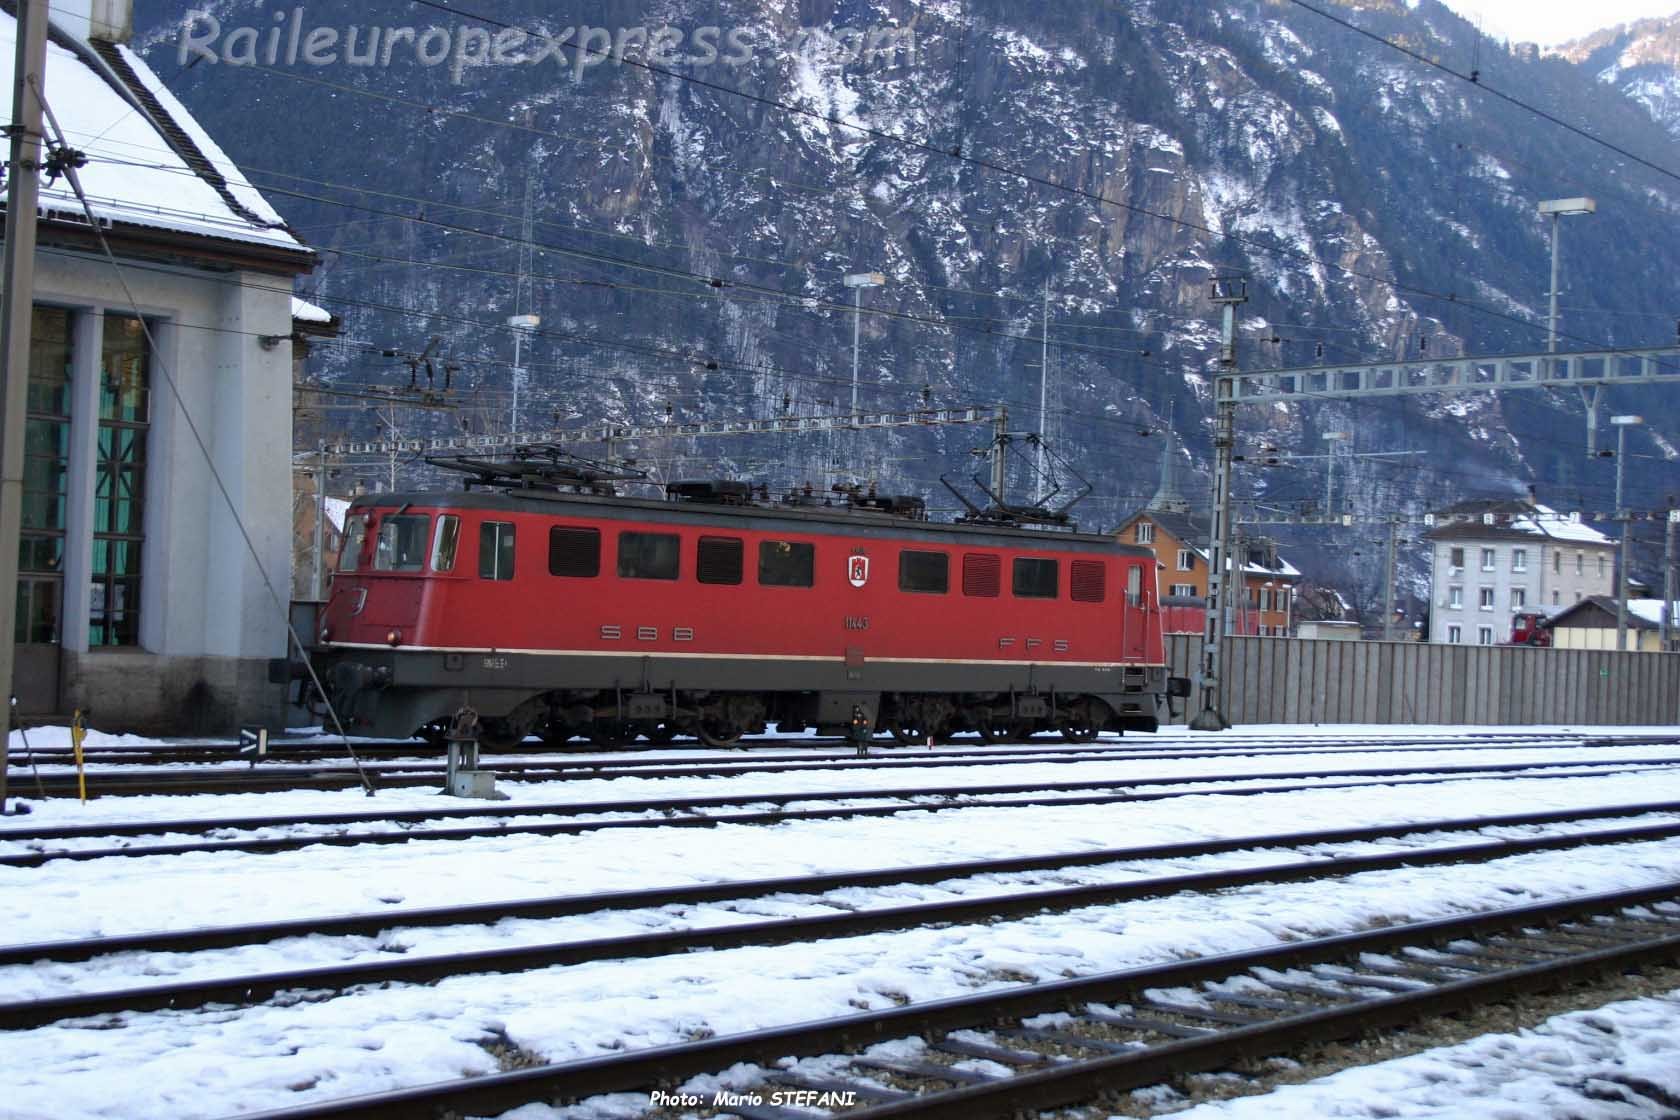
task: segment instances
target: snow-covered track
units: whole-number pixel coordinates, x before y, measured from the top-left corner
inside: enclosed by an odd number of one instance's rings
[[[1646,963],[1680,959],[1680,882],[1668,881],[1633,889],[1329,937],[709,1039],[260,1113],[245,1120],[406,1119],[444,1115],[495,1115],[533,1102],[563,1103],[614,1092],[673,1090],[692,1077],[727,1070],[735,1097],[719,1110],[751,1120],[788,1117],[767,1101],[777,1089],[853,1093],[866,1107],[844,1113],[848,1118],[937,1117],[965,1120],[1052,1108],[1300,1047],[1380,1030]]]
[[[1578,779],[1669,769],[1680,763],[1680,757],[1589,761],[1569,761],[1328,771],[1166,776],[1058,783],[1038,782],[988,786],[784,792],[676,799],[652,799],[375,812],[115,823],[30,829],[0,829],[0,841],[44,846],[36,851],[0,855],[0,866],[31,867],[57,860],[86,860],[218,852],[270,853],[324,845],[392,844],[420,840],[456,840],[509,835],[566,835],[608,829],[778,824],[795,821],[879,816],[976,808],[1133,803],[1202,795],[1249,796],[1382,785],[1436,784],[1463,780]],[[138,837],[307,826],[335,826],[362,823],[419,823],[462,818],[493,818],[497,823],[449,828],[407,829],[61,849],[43,847],[57,841],[107,837]],[[838,804],[828,808],[756,810],[752,806],[884,800],[888,804]],[[507,823],[527,816],[610,817],[534,823]],[[1154,787],[1183,787],[1163,792],[1129,792]],[[616,814],[642,814],[628,819],[612,817]],[[1237,785],[1242,782],[1286,783]]]
[[[259,1002],[289,990],[336,991],[362,984],[432,982],[467,973],[497,973],[698,951],[815,941],[955,922],[989,922],[1198,891],[1309,881],[1404,868],[1480,863],[1534,853],[1668,840],[1680,836],[1680,820],[1618,828],[1418,846],[1375,854],[1313,855],[1255,866],[1175,873],[1119,882],[1021,890],[817,915],[414,958],[410,957],[0,1003],[0,1029],[25,1029],[66,1019],[138,1011]],[[488,923],[511,917],[551,917],[791,894],[802,895],[1114,863],[1191,858],[1247,849],[1290,849],[1428,833],[1595,819],[1591,810],[1290,834],[755,881],[710,884],[421,912],[413,917],[389,913],[277,924],[285,934],[356,934],[417,925]],[[272,926],[152,934],[8,948],[0,956],[0,965],[86,959],[117,951],[188,952],[280,936]],[[1605,816],[1625,815],[1634,807],[1609,807]],[[1680,811],[1680,804],[1668,803],[1660,812]]]
[[[1583,736],[1552,733],[1493,733],[1392,739],[1347,738],[1263,739],[1222,742],[1205,740],[1107,741],[1076,745],[1046,740],[1009,746],[980,745],[926,749],[874,743],[872,755],[859,759],[854,751],[718,754],[591,758],[523,750],[484,757],[487,766],[514,781],[581,780],[623,777],[711,777],[753,773],[1007,765],[1028,762],[1142,761],[1247,756],[1426,753],[1512,749],[1535,750],[1591,749],[1680,744],[1680,736]],[[228,769],[246,761],[237,754],[220,748],[119,749],[88,753],[95,789],[109,776],[143,785],[147,777],[166,782],[192,780],[180,770],[144,771],[140,768],[177,763],[224,767],[199,771],[211,782],[259,782],[293,773],[349,784],[356,772],[339,749],[312,746],[289,751],[270,751],[261,771]],[[389,776],[443,774],[444,764],[431,761],[422,744],[414,743],[405,752],[397,743],[366,750],[365,770],[378,782]],[[54,767],[70,764],[68,752],[38,753],[34,761]],[[27,790],[33,775],[15,758],[10,778]],[[60,772],[50,775],[51,793],[64,796],[70,779]],[[127,785],[114,783],[109,794],[132,792]],[[308,765],[291,768],[271,765],[288,761]]]

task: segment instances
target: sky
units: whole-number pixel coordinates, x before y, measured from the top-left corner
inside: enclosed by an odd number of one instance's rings
[[[1441,0],[1445,5],[1473,23],[1480,19],[1482,30],[1489,35],[1515,41],[1530,41],[1548,45],[1566,41],[1612,25],[1653,16],[1665,16],[1680,11],[1680,0],[1596,0],[1592,4],[1578,0]]]

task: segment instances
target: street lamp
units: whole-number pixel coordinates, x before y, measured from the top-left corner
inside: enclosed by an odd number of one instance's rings
[[[1643,424],[1642,415],[1620,415],[1611,417],[1611,424],[1617,428],[1617,461],[1615,497],[1616,515],[1622,526],[1618,567],[1617,646],[1618,651],[1626,649],[1629,546],[1629,532],[1630,522],[1624,504],[1624,491],[1625,433],[1629,427]]]
[[[843,285],[854,290],[854,351],[852,373],[851,412],[855,419],[859,412],[858,391],[861,308],[861,294],[863,289],[885,286],[886,278],[881,272],[848,274],[843,277]]]
[[[1596,202],[1589,196],[1541,201],[1537,208],[1539,214],[1551,216],[1551,272],[1549,306],[1547,353],[1555,353],[1557,338],[1559,269],[1559,245],[1558,234],[1559,218],[1563,216],[1593,214],[1596,210]]]

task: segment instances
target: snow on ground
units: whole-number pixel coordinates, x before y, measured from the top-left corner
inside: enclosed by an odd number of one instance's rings
[[[1546,1117],[1568,1117],[1580,1120],[1644,1120],[1674,1116],[1674,1100],[1680,1096],[1680,989],[1657,997],[1613,1003],[1602,1008],[1556,1016],[1536,1028],[1512,1034],[1495,1034],[1362,1068],[1349,1069],[1310,1083],[1279,1088],[1267,1094],[1209,1103],[1171,1114],[1178,1120],[1275,1120],[1280,1117],[1335,1117],[1347,1120],[1534,1120]]]
[[[229,1115],[495,1070],[490,1044],[509,1040],[549,1062],[1053,978],[1267,945],[1275,941],[1680,878],[1680,840],[1531,854],[1467,866],[1373,872],[1341,879],[1181,895],[990,924],[972,923],[822,941],[454,978],[432,986],[399,985],[240,1009],[139,1013],[8,1033],[8,1092],[0,1117],[196,1117]],[[0,868],[0,928],[9,942],[391,909],[394,929],[372,938],[308,937],[205,954],[124,954],[93,962],[0,969],[0,992],[13,999],[164,982],[167,978],[218,975],[705,926],[881,905],[1294,860],[1300,853],[1250,850],[1196,860],[1127,862],[1024,876],[986,877],[929,885],[505,922],[489,927],[401,929],[398,911],[425,906],[1237,836],[1680,799],[1680,767],[1632,774],[1312,790],[1234,798],[1211,793],[1123,806],[1032,805],[709,829],[655,828],[553,837],[512,836],[259,854],[219,853]],[[355,791],[53,803],[2,828],[77,822],[438,806],[435,792],[389,790],[370,802]],[[531,803],[893,785],[883,774],[836,771],[704,779],[620,779],[505,787]],[[1233,758],[979,767],[893,775],[906,786],[1180,776],[1289,769],[1283,758]],[[1331,766],[1431,766],[1524,757],[1522,750],[1336,756]],[[1580,749],[1581,760],[1662,755],[1664,748]],[[1377,851],[1425,841],[1415,838],[1334,849]],[[1535,752],[1549,762],[1571,752]]]

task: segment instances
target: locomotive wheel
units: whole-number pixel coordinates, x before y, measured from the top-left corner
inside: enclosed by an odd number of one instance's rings
[[[697,737],[707,746],[715,748],[732,748],[738,745],[743,735],[743,731],[735,725],[718,723],[709,721],[701,721],[697,726]]]
[[[1077,744],[1088,743],[1098,738],[1098,728],[1084,719],[1069,719],[1058,723],[1058,729],[1066,742]]]
[[[511,721],[506,718],[494,717],[480,720],[479,744],[481,748],[494,751],[512,750],[525,740],[531,729],[526,721]]]
[[[633,726],[617,722],[597,720],[592,724],[589,734],[590,740],[593,745],[604,748],[618,748],[626,746],[635,739],[636,733]]]
[[[565,747],[569,740],[578,734],[577,730],[572,724],[561,722],[551,722],[542,733],[542,738],[545,745],[556,749]]]
[[[977,722],[975,728],[982,742],[990,744],[1001,744],[1010,742],[1013,735],[1013,729],[1007,721],[995,721],[988,717]]]
[[[911,719],[902,719],[894,722],[889,726],[890,734],[897,743],[903,746],[920,746],[926,743],[928,738],[927,730],[916,721]]]

